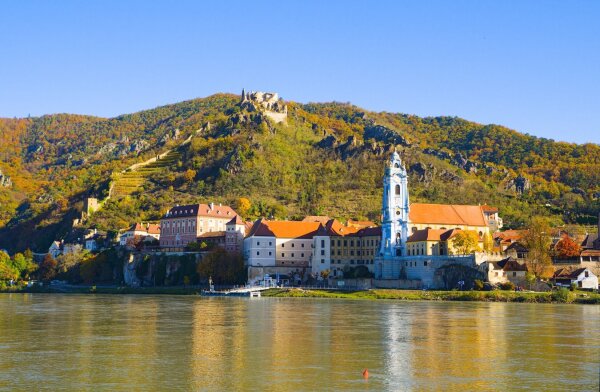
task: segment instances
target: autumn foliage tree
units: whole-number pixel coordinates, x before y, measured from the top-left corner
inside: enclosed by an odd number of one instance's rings
[[[57,272],[57,268],[58,262],[48,253],[44,258],[39,268],[38,273],[39,278],[44,281],[50,281],[56,276]]]
[[[550,235],[551,228],[546,219],[539,217],[533,217],[529,224],[529,228],[525,233],[523,237],[523,243],[528,250],[526,261],[529,270],[539,278],[546,278],[551,276],[551,266],[550,249],[552,241]]]
[[[554,250],[557,258],[562,259],[570,259],[575,258],[579,256],[581,251],[581,247],[569,236],[566,236],[556,243]]]
[[[479,237],[476,231],[469,230],[461,230],[453,237],[452,242],[453,246],[459,254],[470,254],[479,250],[479,246],[478,245],[479,241]]]

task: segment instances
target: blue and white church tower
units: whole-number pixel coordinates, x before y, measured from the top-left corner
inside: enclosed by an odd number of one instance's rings
[[[408,181],[406,168],[402,162],[398,153],[395,150],[386,168],[383,180],[382,225],[382,235],[380,252],[379,257],[379,267],[376,273],[378,278],[385,278],[391,275],[398,275],[395,270],[398,263],[394,262],[395,257],[406,256],[406,243],[408,236],[409,212],[409,204]]]

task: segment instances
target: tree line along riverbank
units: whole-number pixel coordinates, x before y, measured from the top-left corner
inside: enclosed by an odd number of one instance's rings
[[[436,291],[414,290],[378,289],[350,291],[344,290],[318,289],[284,288],[274,288],[260,292],[263,297],[312,298],[346,299],[359,300],[398,300],[413,301],[417,300],[434,301],[464,301],[497,302],[548,303],[600,304],[600,293],[584,291],[571,291],[565,288],[549,292],[524,292],[493,290],[489,291]],[[202,292],[200,288],[191,286],[185,287],[138,287],[112,286],[73,286],[69,287],[35,286],[33,287],[13,287],[0,290],[0,293],[52,293],[75,294],[150,294],[183,295],[198,295]]]

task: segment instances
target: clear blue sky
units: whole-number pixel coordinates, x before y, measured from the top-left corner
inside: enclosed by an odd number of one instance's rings
[[[113,116],[221,92],[239,93],[242,88],[278,92],[284,99],[302,102],[347,101],[371,110],[410,113],[423,116],[454,115],[482,123],[498,123],[525,133],[566,141],[600,143],[600,1],[349,1],[101,1],[1,1],[0,5],[0,117],[22,117],[61,112]]]

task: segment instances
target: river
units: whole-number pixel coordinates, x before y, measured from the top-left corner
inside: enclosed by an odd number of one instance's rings
[[[189,390],[193,391],[250,390],[282,391],[363,390],[499,391],[514,390],[599,391],[600,306],[547,304],[372,301],[293,298],[204,298],[185,296],[16,294],[1,294],[0,299],[0,390]],[[370,378],[364,379],[361,373],[367,367]]]

